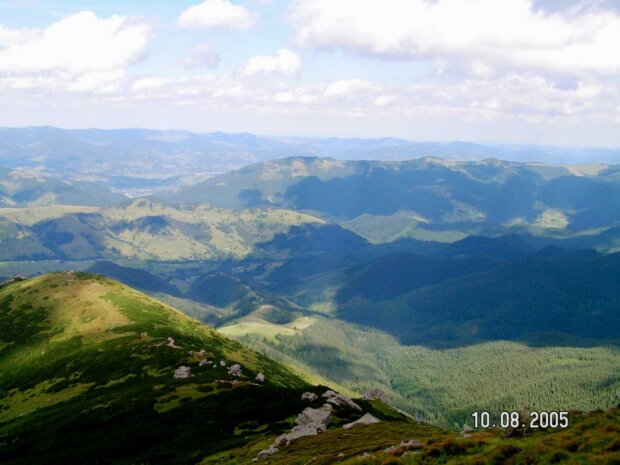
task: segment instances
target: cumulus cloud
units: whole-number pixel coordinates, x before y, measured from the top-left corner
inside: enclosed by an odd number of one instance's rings
[[[361,2],[357,0],[298,0],[291,9],[290,18],[296,29],[297,43],[315,49],[337,49],[379,58],[398,59],[436,59],[443,68],[456,61],[470,66],[471,73],[486,76],[499,70],[531,70],[553,73],[610,75],[620,72],[620,55],[616,50],[620,37],[620,14],[608,9],[574,9],[547,11],[540,10],[529,0],[435,0],[385,0],[381,2]]]
[[[275,56],[255,56],[250,58],[242,70],[241,75],[245,77],[261,74],[279,74],[287,76],[298,74],[302,67],[302,61],[298,55],[286,49],[279,49]]]
[[[203,43],[193,48],[184,60],[184,64],[189,67],[198,67],[215,68],[219,65],[220,57],[216,50],[209,44]]]
[[[0,41],[4,42],[5,48],[0,51],[0,75],[5,85],[18,88],[41,88],[56,89],[63,88],[73,91],[86,91],[109,92],[117,90],[125,75],[125,68],[143,58],[147,51],[151,27],[147,23],[133,21],[121,16],[113,16],[106,19],[98,18],[93,12],[85,11],[70,16],[52,24],[44,30],[14,30],[9,34],[3,33],[7,29],[0,30]]]
[[[252,26],[253,22],[252,16],[248,10],[242,6],[233,4],[226,0],[206,0],[202,3],[191,7],[182,12],[178,19],[177,23],[180,27],[191,28],[222,29],[247,30]]]

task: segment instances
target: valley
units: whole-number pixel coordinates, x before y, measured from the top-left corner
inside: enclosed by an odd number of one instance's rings
[[[302,392],[333,389],[357,399],[373,389],[383,391],[387,405],[360,400],[365,410],[390,425],[349,437],[330,429],[315,438],[303,438],[272,456],[269,463],[304,463],[311,457],[324,457],[316,463],[389,463],[434,463],[433,454],[442,453],[447,463],[485,463],[506,446],[495,432],[477,432],[473,443],[457,435],[475,411],[604,411],[620,403],[620,292],[616,283],[620,270],[617,166],[560,166],[492,160],[457,162],[425,157],[409,161],[347,161],[324,158],[291,157],[252,165],[147,197],[117,200],[113,188],[96,202],[64,202],[61,194],[14,194],[0,211],[0,277],[34,276],[0,288],[4,310],[0,359],[5,382],[0,403],[0,438],[0,456],[8,463],[36,463],[50,437],[67,438],[61,450],[76,450],[53,460],[88,462],[78,434],[103,414],[103,428],[110,428],[110,440],[98,444],[102,454],[121,454],[130,463],[249,463],[292,423]],[[203,373],[192,367],[188,385],[172,378],[175,368],[199,364],[202,357],[165,349],[167,337],[194,352],[203,350],[227,365]],[[514,463],[527,463],[529,451],[540,447],[535,436],[514,440]],[[413,437],[424,445],[418,453],[393,456],[380,451]],[[113,431],[122,415],[141,419],[143,432]],[[575,422],[617,422],[614,411],[577,417]],[[31,435],[33,421],[56,425],[47,433]],[[357,417],[344,410],[334,417],[335,428]],[[168,424],[182,443],[171,445],[162,435]],[[33,178],[42,189],[56,190],[52,178]],[[244,380],[231,380],[228,368],[238,362]],[[55,420],[66,408],[76,412],[69,422]],[[343,441],[343,447],[319,451],[330,440]],[[223,418],[197,427],[203,415]],[[130,448],[148,442],[162,443],[154,449]],[[265,384],[251,381],[259,371],[267,378]],[[194,442],[194,436],[209,435],[208,443]],[[615,445],[602,443],[613,457]]]

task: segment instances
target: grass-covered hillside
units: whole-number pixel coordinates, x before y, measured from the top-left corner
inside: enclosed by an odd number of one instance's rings
[[[414,416],[451,429],[458,429],[470,420],[471,411],[509,411],[528,408],[536,411],[608,408],[620,403],[620,349],[616,346],[578,347],[555,346],[533,347],[521,343],[502,341],[439,350],[421,346],[406,346],[390,335],[332,319],[318,318],[299,318],[282,326],[252,316],[223,327],[221,331],[277,360],[294,365],[354,391],[365,392],[374,387],[383,389],[392,403]]]
[[[123,195],[113,192],[105,186],[92,182],[62,179],[57,179],[42,175],[36,171],[30,172],[7,168],[0,165],[0,207],[11,207],[46,206],[58,204],[71,205],[81,205],[98,206],[109,205],[120,202],[127,198]]]
[[[618,458],[618,415],[616,410],[585,415],[571,414],[572,427],[565,431],[530,432],[525,438],[502,439],[501,431],[477,432],[465,436],[412,420],[378,400],[330,398],[325,387],[313,386],[283,366],[224,337],[170,307],[103,276],[69,271],[3,284],[0,288],[0,464],[248,464],[257,462],[286,465],[348,463],[382,464],[499,463],[505,458],[526,464],[578,460],[582,463],[611,463]],[[296,421],[303,425],[304,412],[323,415],[326,425],[323,432],[291,440]],[[348,423],[362,419],[362,413],[371,424],[342,428]]]
[[[202,457],[282,431],[288,427],[288,417],[299,412],[304,406],[299,397],[308,384],[286,368],[224,337],[173,309],[105,277],[72,272],[63,272],[5,285],[0,290],[0,464],[118,463],[197,463]],[[180,366],[190,367],[191,373],[187,379],[173,379]],[[242,376],[236,377],[228,372],[233,364],[240,364]],[[264,373],[264,382],[254,381],[258,373]]]
[[[43,208],[0,208],[0,239],[3,246],[0,250],[0,260],[44,260],[48,259],[79,260],[102,258],[129,258],[147,260],[198,260],[242,257],[250,253],[257,243],[271,240],[275,234],[288,230],[291,226],[311,222],[323,222],[319,218],[301,213],[276,209],[258,209],[235,211],[212,208],[205,205],[186,207],[171,207],[147,199],[137,199],[106,208],[51,206]]]

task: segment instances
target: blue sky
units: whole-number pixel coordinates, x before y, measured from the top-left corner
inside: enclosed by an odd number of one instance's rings
[[[288,135],[357,137],[396,136],[416,140],[469,140],[477,142],[604,146],[620,146],[620,53],[620,14],[617,1],[545,0],[298,0],[291,2],[272,0],[139,1],[119,2],[0,0],[0,126],[51,125],[66,127],[146,127]]]

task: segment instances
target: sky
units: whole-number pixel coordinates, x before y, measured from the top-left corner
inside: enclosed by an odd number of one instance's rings
[[[0,126],[52,125],[66,127],[185,129],[200,132],[225,131],[284,136],[373,137],[393,136],[419,141],[464,140],[487,143],[620,147],[620,2],[612,0],[235,0],[176,1],[148,0],[92,2],[84,0],[0,0]]]

